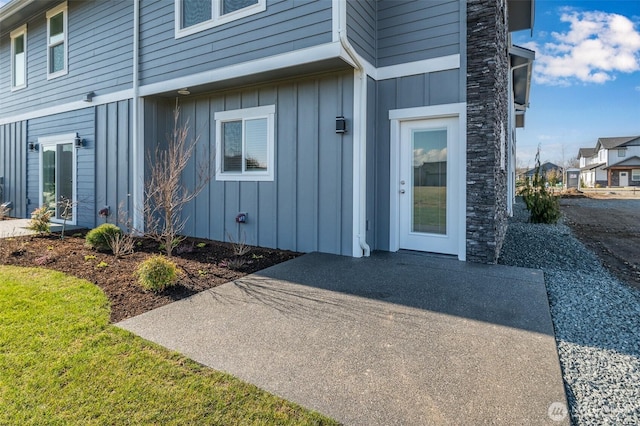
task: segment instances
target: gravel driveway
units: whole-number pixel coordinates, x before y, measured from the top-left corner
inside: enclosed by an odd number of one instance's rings
[[[576,239],[567,225],[538,225],[526,223],[529,215],[520,201],[515,207],[514,217],[510,223],[499,263],[510,265],[543,269],[545,278],[562,370],[573,423],[579,425],[640,425],[640,291],[624,284],[606,270],[595,255]]]

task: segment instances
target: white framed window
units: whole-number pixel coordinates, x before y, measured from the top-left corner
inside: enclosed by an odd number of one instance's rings
[[[618,149],[618,157],[625,157],[626,155],[626,148],[622,148]]]
[[[216,180],[223,181],[274,181],[274,154],[275,128],[274,123],[275,105],[268,105],[259,107],[217,112],[214,116],[216,132]]]
[[[640,169],[632,169],[632,181],[640,181]]]
[[[175,0],[175,37],[177,38],[189,35],[210,28],[266,10],[266,0]]]
[[[10,33],[11,43],[11,70],[12,74],[11,78],[12,84],[11,83],[12,90],[16,90],[24,88],[27,86],[27,27],[26,24]]]
[[[50,10],[46,13],[47,23],[47,78],[52,79],[67,74],[68,70],[68,37],[67,14],[67,1],[59,5],[55,8]]]

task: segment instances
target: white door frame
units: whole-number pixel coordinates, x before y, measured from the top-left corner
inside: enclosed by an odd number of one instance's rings
[[[64,144],[71,143],[73,155],[72,158],[72,201],[74,204],[72,208],[72,219],[66,221],[68,225],[76,225],[77,221],[77,154],[75,144],[76,133],[71,133],[69,134],[65,134],[38,138],[39,152],[39,162],[38,166],[39,186],[38,202],[41,207],[43,204],[43,177],[42,172],[44,146],[56,146],[59,144]],[[63,221],[55,218],[55,213],[50,221],[54,223],[62,223]]]
[[[620,171],[619,174],[619,183],[620,187],[624,187],[629,186],[629,175],[628,171]],[[622,180],[623,174],[624,174],[626,182],[624,185]]]
[[[466,103],[449,104],[392,110],[389,111],[390,127],[390,188],[389,247],[390,251],[398,251],[400,247],[400,186],[401,122],[405,121],[438,118],[458,118],[458,153],[457,158],[451,158],[452,169],[456,171],[457,188],[453,186],[453,191],[458,197],[457,204],[458,214],[457,221],[458,231],[457,258],[462,261],[466,260]]]

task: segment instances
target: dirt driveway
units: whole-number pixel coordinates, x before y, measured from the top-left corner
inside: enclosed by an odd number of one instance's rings
[[[640,199],[624,198],[604,198],[600,195],[597,199],[576,197],[562,198],[560,202],[562,211],[567,217],[567,223],[572,229],[577,237],[597,254],[605,266],[614,274],[633,287],[640,288]]]

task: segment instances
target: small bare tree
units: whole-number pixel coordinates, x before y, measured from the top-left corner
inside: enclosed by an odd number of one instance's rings
[[[182,211],[186,204],[193,200],[205,187],[211,179],[212,175],[208,156],[202,156],[197,166],[197,179],[194,188],[188,188],[183,184],[182,175],[195,151],[199,136],[189,139],[189,119],[180,125],[180,110],[177,101],[173,116],[173,132],[167,136],[167,145],[165,149],[158,145],[154,151],[147,156],[149,174],[144,191],[145,199],[144,204],[145,234],[163,246],[167,256],[171,257],[173,249],[184,239],[180,235],[187,221],[182,216]]]

